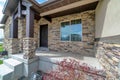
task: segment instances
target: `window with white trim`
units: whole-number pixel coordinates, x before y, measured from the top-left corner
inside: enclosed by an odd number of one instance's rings
[[[61,41],[81,41],[82,39],[82,26],[81,19],[76,19],[78,20],[74,20],[63,22],[61,24]]]

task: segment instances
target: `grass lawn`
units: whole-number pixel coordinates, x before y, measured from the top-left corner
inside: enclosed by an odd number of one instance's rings
[[[2,62],[4,61],[0,60],[0,65],[4,63]]]
[[[0,52],[4,51],[3,50],[3,47],[2,46],[3,44],[0,44]],[[3,60],[0,60],[0,65],[3,64]]]
[[[3,47],[2,46],[3,44],[0,44],[0,52],[4,51],[3,50]]]

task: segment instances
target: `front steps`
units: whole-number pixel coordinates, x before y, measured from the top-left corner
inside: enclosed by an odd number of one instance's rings
[[[23,58],[23,54],[16,54],[11,56],[12,58],[21,62],[23,62],[24,66],[23,64],[24,67],[23,72],[24,77],[29,78],[25,80],[29,80],[30,77],[31,79],[31,75],[33,72],[37,72],[39,69],[38,70],[39,66],[39,58],[40,57],[36,56],[33,58],[28,60]],[[20,78],[20,80],[21,80],[21,79]]]
[[[8,66],[10,67],[8,68],[12,68],[10,69],[14,70],[14,78],[15,80],[21,77],[22,75],[23,77],[23,63],[14,59],[11,58],[11,59],[4,60],[4,64]]]
[[[14,71],[7,66],[3,64],[1,65],[0,66],[0,80],[13,80],[13,75]]]
[[[9,59],[4,60],[4,62],[1,66],[0,64],[0,80],[17,80],[21,77],[23,76],[23,63],[14,59],[11,58]]]

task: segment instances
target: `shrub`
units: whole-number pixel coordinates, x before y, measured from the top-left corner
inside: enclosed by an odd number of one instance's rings
[[[57,70],[48,72],[48,73],[43,76],[43,80],[105,80],[105,77],[103,73],[105,73],[104,70],[98,70],[95,68],[94,68],[91,66],[84,63],[80,63],[80,62],[73,59],[64,59],[64,60],[58,63],[58,65],[59,65]]]

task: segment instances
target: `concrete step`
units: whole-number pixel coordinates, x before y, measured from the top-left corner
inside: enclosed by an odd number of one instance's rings
[[[36,56],[33,58],[28,60],[23,58],[23,54],[16,54],[11,56],[12,58],[21,62],[23,62],[24,66],[24,68],[23,72],[24,70],[23,75],[26,77],[30,77],[32,72],[36,72],[38,70],[39,64],[39,58],[40,57]],[[29,80],[29,79],[28,78],[28,80]]]
[[[43,52],[49,52],[49,49],[45,47],[41,47],[37,49],[36,52],[37,53],[45,51]]]
[[[23,63],[14,59],[11,58],[9,59],[4,60],[4,64],[13,70],[14,70],[14,79],[17,79],[21,77],[22,75],[23,77],[23,70],[24,66],[23,68]]]
[[[7,66],[3,64],[1,65],[0,66],[0,80],[13,80],[13,75],[14,71]]]

